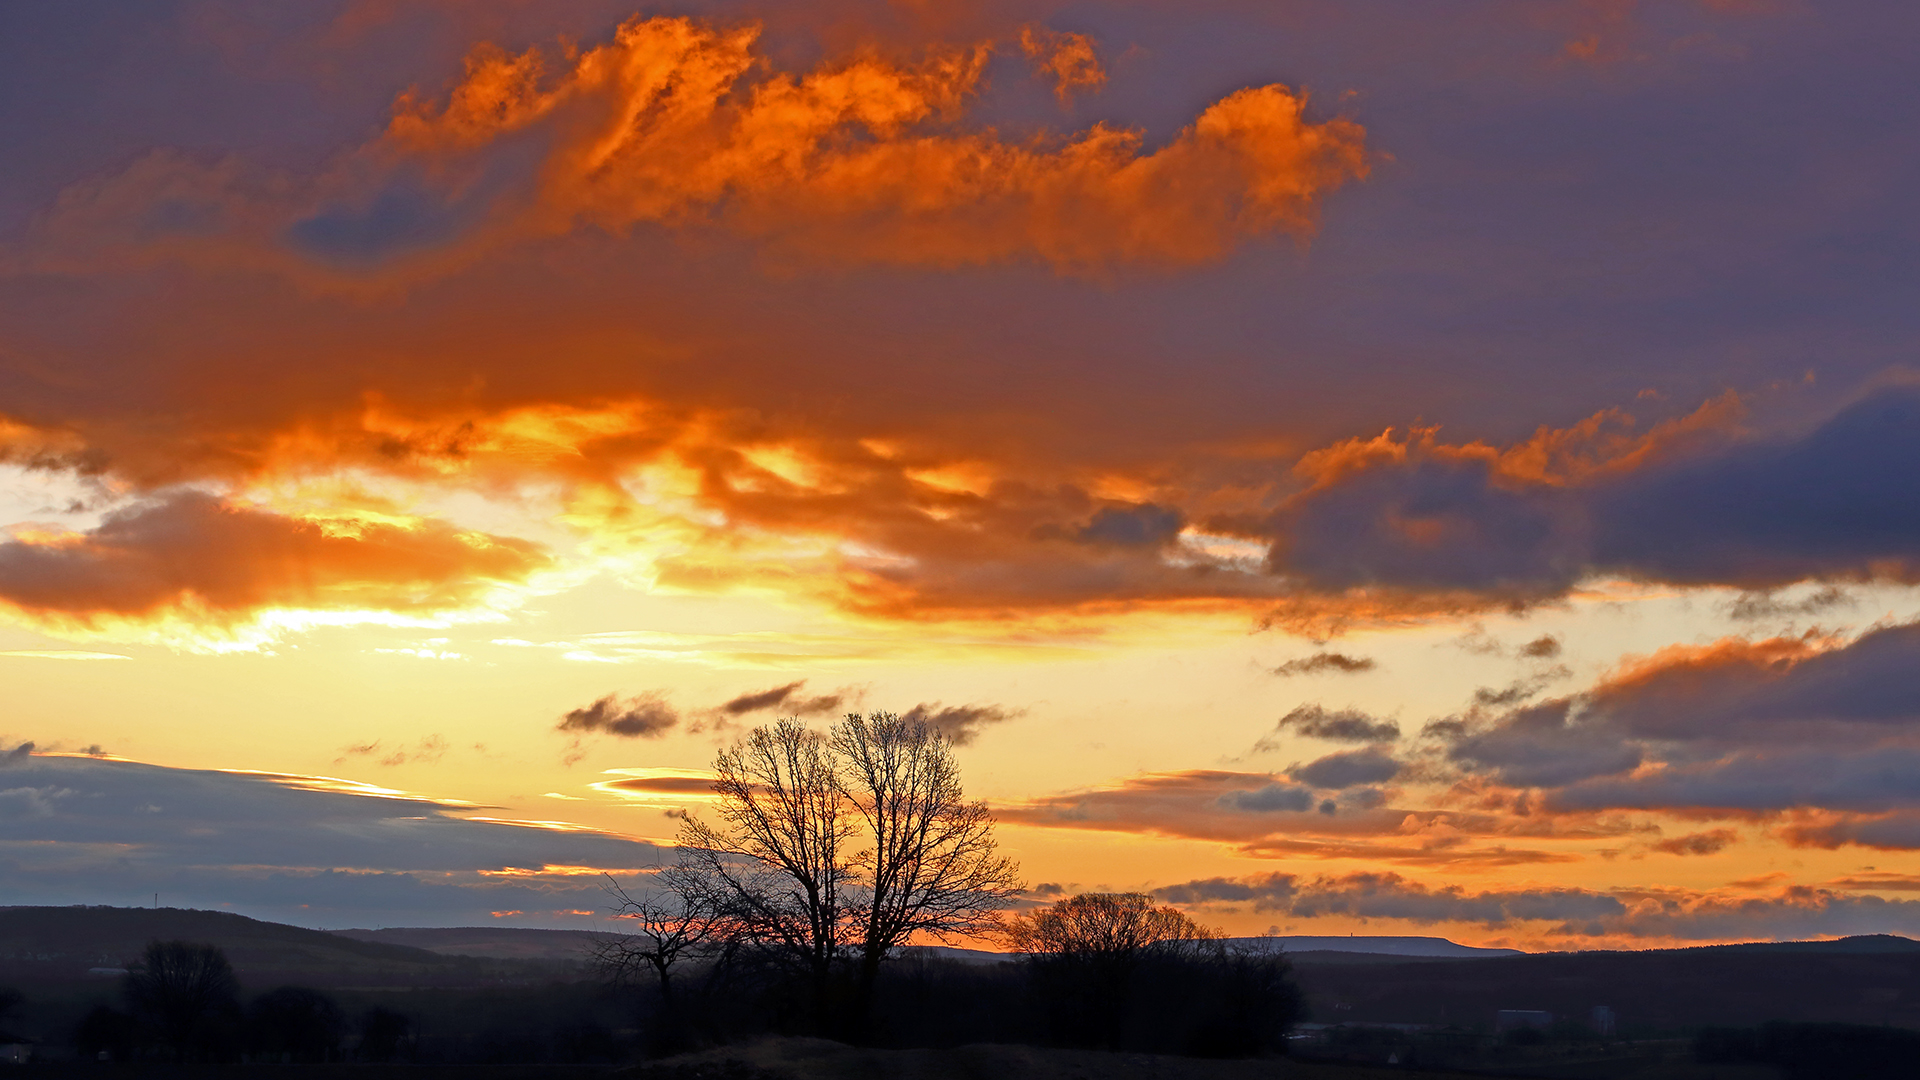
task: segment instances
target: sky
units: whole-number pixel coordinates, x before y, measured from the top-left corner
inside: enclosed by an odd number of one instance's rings
[[[758,723],[880,710],[916,714],[945,731],[1037,903],[1081,891],[1146,891],[1234,934],[1434,934],[1469,943],[1557,951],[1920,930],[1920,145],[1911,75],[1920,10],[1869,0],[1242,0],[698,2],[531,0],[75,0],[0,8],[0,903],[210,906],[311,926],[603,926],[605,872],[635,883],[670,858],[680,816],[707,813],[713,755]]]

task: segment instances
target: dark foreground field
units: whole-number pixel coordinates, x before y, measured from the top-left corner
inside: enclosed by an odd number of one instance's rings
[[[1159,1055],[1112,1053],[999,1045],[972,1045],[949,1049],[890,1050],[853,1047],[820,1039],[778,1038],[673,1057],[636,1066],[382,1066],[378,1065],[304,1066],[104,1066],[82,1063],[21,1066],[12,1072],[22,1080],[584,1080],[929,1080],[1379,1080],[1410,1075],[1406,1070],[1279,1059],[1214,1061]],[[1426,1072],[1417,1074],[1439,1080],[1469,1074]]]
[[[1533,1060],[1465,1071],[1291,1059],[1206,1060],[1173,1056],[983,1044],[946,1049],[872,1049],[815,1039],[777,1038],[668,1058],[636,1066],[580,1065],[237,1065],[190,1066],[59,1063],[18,1066],[10,1074],[24,1080],[1388,1080],[1394,1078],[1538,1077],[1544,1080],[1783,1080],[1786,1074],[1765,1066],[1697,1064],[1684,1043],[1659,1043],[1617,1048],[1610,1055],[1546,1055]]]
[[[1765,1067],[1699,1065],[1685,1044],[1659,1045],[1578,1059],[1537,1060],[1489,1070],[1456,1071],[1283,1058],[1209,1060],[1172,1056],[981,1044],[948,1049],[886,1050],[856,1048],[821,1040],[777,1038],[742,1047],[724,1048],[653,1062],[620,1073],[631,1080],[1384,1080],[1416,1076],[1437,1080],[1478,1076],[1525,1076],[1588,1080],[1779,1080],[1782,1074]]]

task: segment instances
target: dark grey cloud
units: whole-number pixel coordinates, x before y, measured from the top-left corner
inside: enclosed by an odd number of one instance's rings
[[[1371,658],[1350,656],[1338,653],[1323,653],[1288,661],[1272,669],[1274,674],[1283,677],[1329,673],[1356,673],[1373,670],[1378,664]]]
[[[1315,804],[1311,789],[1295,784],[1273,782],[1250,790],[1234,790],[1223,793],[1217,800],[1218,805],[1229,810],[1252,813],[1289,812],[1305,812]]]
[[[1747,621],[1790,618],[1817,614],[1837,608],[1854,606],[1858,603],[1853,596],[1837,586],[1826,586],[1797,601],[1782,601],[1771,591],[1752,591],[1741,593],[1728,607],[1728,613],[1734,620]]]
[[[1847,815],[1827,820],[1790,822],[1779,829],[1782,838],[1795,845],[1828,848],[1850,845],[1886,850],[1905,851],[1920,849],[1920,810],[1907,809],[1888,813]]]
[[[1733,753],[1708,762],[1671,765],[1647,775],[1589,779],[1560,788],[1548,800],[1553,807],[1568,809],[1658,809],[1681,808],[1744,812],[1766,812],[1806,808],[1868,813],[1920,806],[1920,747],[1882,747],[1846,750],[1799,747]]]
[[[1262,739],[1254,748],[1255,752],[1265,752],[1278,748],[1278,735],[1290,732],[1294,734],[1331,741],[1359,743],[1393,741],[1399,737],[1400,729],[1396,721],[1378,719],[1357,710],[1328,710],[1316,703],[1296,707],[1279,720],[1272,734]]]
[[[447,203],[416,185],[403,182],[391,184],[355,205],[331,205],[291,224],[284,235],[293,245],[320,260],[346,267],[371,267],[395,255],[443,244],[462,232],[462,225],[476,220],[478,207]]]
[[[597,910],[601,905],[592,881],[526,876],[550,864],[627,869],[657,865],[667,856],[654,845],[605,833],[463,818],[461,809],[423,798],[378,796],[315,788],[328,781],[187,769],[81,757],[37,757],[7,770],[0,784],[0,904],[122,903],[159,890],[170,904],[233,909],[310,925],[468,924],[492,921],[488,912],[515,908],[540,918],[562,909]]]
[[[1361,470],[1297,497],[1267,522],[1274,539],[1269,554],[1269,568],[1320,591],[1384,587],[1426,593],[1469,592],[1516,598],[1556,595],[1567,588],[1587,570],[1579,507],[1559,488],[1518,488],[1496,482],[1486,458],[1436,458],[1416,452],[1404,461]]]
[[[1298,782],[1322,789],[1341,789],[1384,782],[1391,779],[1401,771],[1403,765],[1377,746],[1331,754],[1304,765],[1296,765],[1287,771],[1288,776]]]
[[[1594,564],[1607,569],[1669,582],[1738,584],[1761,589],[1811,578],[1861,578],[1886,576],[1913,581],[1920,570],[1920,474],[1920,389],[1900,387],[1880,391],[1845,409],[1802,438],[1752,443],[1627,478],[1598,492],[1592,503]]]
[[[1613,895],[1580,889],[1528,889],[1470,892],[1457,886],[1433,888],[1392,873],[1359,873],[1342,876],[1309,878],[1278,873],[1241,879],[1216,878],[1192,881],[1158,890],[1157,895],[1170,902],[1187,904],[1217,902],[1251,903],[1256,911],[1270,911],[1305,918],[1337,915],[1404,920],[1416,923],[1467,922],[1500,927],[1515,921],[1587,919],[1625,914],[1627,905]]]
[[[804,697],[801,693],[807,680],[799,680],[760,691],[744,693],[718,706],[717,711],[728,717],[736,717],[755,712],[778,709],[785,715],[802,716],[828,714],[840,709],[847,699],[845,692]]]
[[[41,787],[20,786],[0,789],[0,821],[15,822],[52,817],[56,802],[73,794],[72,789],[49,785]]]
[[[1461,733],[1447,752],[1452,761],[1486,772],[1505,784],[1526,787],[1556,787],[1592,777],[1621,773],[1637,767],[1646,755],[1639,744],[1621,740],[1618,733],[1597,725],[1583,724],[1571,715],[1572,703],[1564,699],[1518,710],[1490,729],[1468,735],[1464,724],[1450,728],[1431,723],[1427,729],[1439,734]]]
[[[1444,741],[1446,759],[1468,772],[1511,786],[1545,789],[1546,806],[1562,811],[1687,810],[1740,815],[1815,809],[1854,815],[1886,814],[1920,806],[1920,623],[1876,628],[1841,646],[1807,638],[1737,639],[1673,651],[1619,674],[1591,690],[1489,716],[1484,709],[1427,724],[1426,732]]]
[[[12,748],[0,753],[0,766],[16,764],[28,760],[31,756],[35,748],[35,743],[31,741],[23,741]]]
[[[1798,741],[1840,728],[1889,734],[1920,729],[1920,623],[1878,628],[1839,648],[1816,652],[1788,638],[1705,650],[1600,689],[1588,705],[1590,711],[1625,734],[1681,741],[1728,738]]]
[[[1483,707],[1503,707],[1517,704],[1537,694],[1539,689],[1527,680],[1520,680],[1498,690],[1488,687],[1476,688],[1473,695],[1474,704]]]
[[[1522,645],[1518,651],[1520,656],[1533,659],[1552,659],[1558,657],[1562,651],[1562,642],[1556,636],[1550,634],[1541,636]]]
[[[1661,840],[1650,845],[1653,850],[1665,853],[1686,856],[1714,855],[1737,841],[1738,833],[1731,829],[1715,829]]]
[[[1730,584],[1763,591],[1811,579],[1920,581],[1920,478],[1920,388],[1897,386],[1878,390],[1802,435],[1736,440],[1722,436],[1717,447],[1679,447],[1641,467],[1568,484],[1533,483],[1499,475],[1494,457],[1415,443],[1403,455],[1354,469],[1293,499],[1271,518],[1270,568],[1316,590],[1388,588],[1418,593],[1463,593],[1519,603],[1559,596],[1584,576],[1600,573],[1689,585]],[[1552,656],[1558,645],[1545,637],[1522,649],[1522,655]],[[1735,609],[1751,616],[1770,609],[1751,597]],[[1802,613],[1841,601],[1827,592]]]
[[[1472,707],[1475,712],[1516,706],[1535,697],[1551,684],[1571,676],[1571,670],[1564,665],[1554,665],[1499,688],[1477,687],[1472,696]]]
[[[956,745],[967,745],[973,742],[983,728],[1009,720],[1020,714],[1020,710],[989,704],[957,706],[948,706],[935,702],[918,704],[902,715],[905,719],[922,722],[944,734]]]
[[[1078,529],[1074,536],[1081,543],[1111,545],[1123,547],[1154,547],[1171,543],[1185,526],[1185,518],[1179,509],[1148,503],[1122,507],[1106,507],[1098,510],[1087,524]]]
[[[568,711],[557,726],[557,730],[574,733],[604,733],[627,738],[654,738],[663,736],[680,722],[679,712],[666,702],[664,694],[656,691],[635,696],[623,701],[616,693],[603,696],[587,706]]]
[[[340,757],[335,761],[344,761],[349,758],[367,758],[376,760],[382,766],[397,766],[405,764],[433,764],[439,762],[452,747],[442,735],[432,734],[411,744],[400,743],[390,744],[381,739],[342,748]]]

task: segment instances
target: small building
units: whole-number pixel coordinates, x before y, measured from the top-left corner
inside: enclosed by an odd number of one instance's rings
[[[1604,1005],[1597,1005],[1592,1008],[1590,1016],[1590,1025],[1596,1033],[1604,1037],[1612,1037],[1616,1032],[1616,1016],[1613,1009]]]
[[[1546,1028],[1554,1022],[1556,1016],[1549,1011],[1531,1010],[1505,1009],[1497,1011],[1495,1027],[1497,1031],[1507,1031],[1525,1028]]]
[[[0,1064],[25,1064],[33,1058],[34,1045],[32,1040],[19,1036],[0,1031]]]

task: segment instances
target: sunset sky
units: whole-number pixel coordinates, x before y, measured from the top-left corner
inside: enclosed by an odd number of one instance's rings
[[[71,0],[0,8],[0,902],[212,906],[309,926],[597,925],[600,874],[658,867],[718,748],[777,716],[913,710],[954,736],[969,792],[991,804],[1036,902],[1083,890],[1149,891],[1237,934],[1422,934],[1541,950],[1920,931],[1920,93],[1920,7],[1806,0],[847,0],[636,5],[634,0]]]

